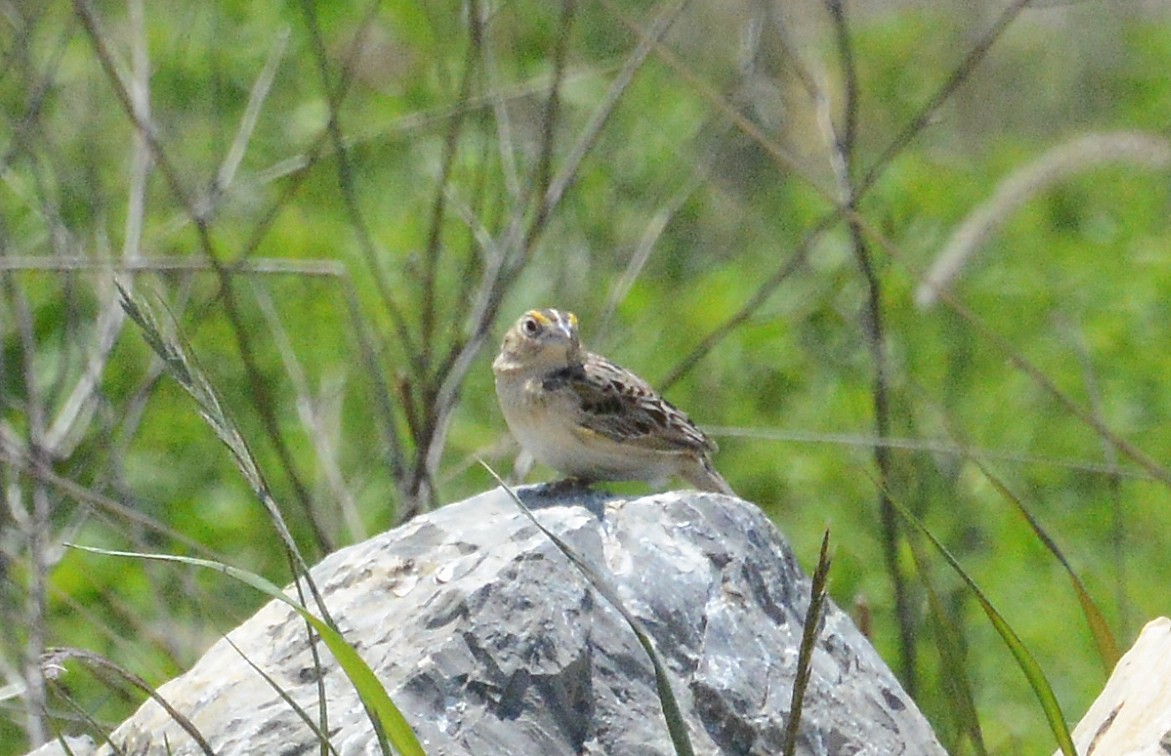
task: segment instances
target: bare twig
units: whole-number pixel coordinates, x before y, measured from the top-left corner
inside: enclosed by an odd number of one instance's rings
[[[939,109],[971,75],[979,64],[1016,18],[1034,0],[1013,0],[984,34],[970,49],[948,78],[921,109],[917,115],[887,147],[871,166],[856,187],[859,198],[873,187],[889,165],[926,127]]]
[[[291,275],[302,277],[321,277],[337,279],[351,322],[352,330],[367,373],[376,384],[373,391],[374,416],[384,421],[376,424],[388,453],[387,463],[391,477],[400,487],[400,493],[406,494],[404,455],[390,402],[393,395],[382,380],[383,373],[379,364],[378,350],[371,335],[354,286],[343,264],[332,260],[293,260],[274,258],[246,258],[224,267],[232,275],[254,276]],[[44,271],[48,272],[89,271],[128,274],[151,273],[178,273],[217,272],[216,266],[205,257],[182,257],[144,258],[113,260],[106,258],[43,256],[0,257],[0,271]]]
[[[703,431],[716,438],[730,437],[809,444],[829,444],[870,449],[879,444],[888,448],[927,454],[1002,461],[1027,466],[1046,466],[1096,475],[1115,476],[1136,480],[1155,480],[1154,476],[1140,469],[1084,459],[1059,458],[981,447],[961,446],[946,440],[926,438],[903,438],[890,436],[880,439],[868,434],[834,433],[800,430],[763,428],[759,427],[748,428],[704,425]]]
[[[35,747],[45,742],[47,730],[45,724],[46,700],[45,681],[40,665],[40,657],[44,650],[47,635],[46,620],[46,594],[49,567],[48,552],[50,536],[50,501],[45,487],[34,480],[30,491],[19,485],[12,485],[4,491],[10,513],[22,534],[29,561],[24,611],[25,631],[22,668],[25,702],[25,732],[30,744]],[[45,462],[41,447],[45,434],[45,410],[36,380],[35,365],[37,355],[31,313],[28,303],[19,290],[10,286],[9,299],[12,303],[20,341],[22,368],[27,392],[25,409],[28,425],[28,454],[39,462]]]
[[[274,303],[265,289],[254,285],[254,294],[268,324],[288,376],[296,393],[295,406],[306,437],[314,447],[316,458],[332,495],[340,509],[351,539],[362,540],[367,536],[354,499],[339,463],[336,446],[337,431],[328,427],[323,416],[321,400],[315,400],[307,378]],[[322,393],[326,396],[336,396],[340,391],[331,389]],[[329,405],[336,410],[337,401],[330,401]],[[344,378],[335,382],[344,385]],[[330,415],[336,418],[336,411]]]
[[[776,291],[780,285],[804,265],[810,251],[821,236],[832,224],[837,222],[839,216],[835,213],[826,216],[807,232],[795,251],[783,260],[770,276],[759,286],[740,308],[712,331],[657,384],[660,390],[665,391],[699,363],[713,348],[752,316]]]
[[[1130,622],[1130,601],[1128,597],[1128,580],[1126,540],[1126,522],[1122,491],[1123,473],[1120,467],[1117,450],[1104,439],[1099,439],[1102,452],[1103,464],[1108,470],[1106,482],[1111,509],[1110,543],[1114,574],[1115,603],[1119,618],[1120,634],[1124,637],[1128,633]],[[1089,411],[1103,423],[1105,415],[1102,400],[1102,392],[1097,378],[1097,374],[1083,330],[1070,323],[1066,329],[1070,334],[1070,340],[1078,356],[1089,403]]]
[[[908,583],[899,561],[899,520],[890,498],[892,461],[889,448],[881,444],[873,446],[873,455],[880,482],[878,503],[884,561],[893,589],[896,621],[899,629],[901,666],[901,680],[913,698],[917,687],[916,620],[912,609]],[[884,321],[882,282],[876,270],[861,227],[853,218],[847,218],[851,247],[865,286],[866,298],[862,309],[861,328],[871,359],[873,371],[871,390],[875,434],[880,441],[891,433],[889,362]],[[852,101],[858,94],[850,36],[844,9],[840,0],[826,0],[834,28],[842,77],[846,81],[844,110],[847,122],[842,137],[832,137],[831,151],[841,169],[835,172],[842,204],[852,212],[858,208],[858,190],[853,183],[854,139],[857,103]]]
[[[235,299],[231,277],[218,252],[211,233],[208,209],[195,200],[180,178],[180,174],[163,148],[152,125],[136,110],[124,75],[109,48],[106,35],[88,0],[73,0],[74,11],[81,19],[113,91],[131,121],[150,149],[153,161],[166,181],[171,192],[193,222],[201,249],[220,278],[223,310],[229,321],[250,386],[251,394],[267,437],[274,448],[315,537],[318,550],[329,552],[332,547],[314,510],[313,503],[298,473],[290,450],[283,439],[267,382],[257,364],[246,324]]]
[[[161,273],[216,272],[216,266],[204,257],[168,257],[148,258],[139,256],[134,259],[115,260],[77,256],[13,256],[0,258],[0,272],[29,271],[63,272],[76,271],[91,271],[107,273]],[[223,268],[232,275],[292,275],[310,277],[342,277],[346,275],[344,266],[334,260],[297,260],[278,258],[252,258],[234,263]]]
[[[547,222],[552,206],[547,200],[548,175],[552,169],[555,129],[559,108],[559,92],[577,0],[568,0],[563,6],[563,17],[554,53],[554,82],[546,102],[542,141],[536,171],[537,205],[527,226],[524,221],[529,216],[527,202],[517,203],[502,242],[488,251],[497,253],[489,256],[478,284],[469,319],[472,330],[470,337],[455,340],[436,369],[435,393],[421,425],[422,434],[417,441],[422,452],[414,469],[411,484],[415,511],[431,502],[435,494],[432,483],[446,440],[449,422],[465,377],[483,344],[504,295],[528,258],[538,235]]]
[[[612,83],[606,96],[582,131],[556,175],[552,175],[553,123],[557,108],[551,96],[547,109],[544,138],[537,177],[548,176],[547,185],[540,184],[535,198],[536,206],[530,217],[525,207],[518,205],[496,249],[497,254],[489,256],[477,288],[469,319],[471,333],[467,338],[454,344],[440,368],[442,379],[434,402],[432,424],[435,432],[428,438],[426,465],[428,470],[435,470],[442,452],[450,419],[464,379],[473,361],[483,346],[506,293],[532,255],[535,244],[552,214],[577,176],[582,162],[596,144],[601,132],[639,69],[685,7],[689,0],[678,0],[659,15]],[[565,4],[557,50],[554,56],[556,77],[554,91],[565,72],[565,59],[574,7],[573,1]]]
[[[538,217],[533,221],[531,233],[538,232],[545,219],[559,203],[578,176],[581,163],[593,148],[621,99],[652,52],[662,49],[661,42],[679,17],[690,4],[690,0],[675,0],[658,14],[648,29],[639,31],[639,43],[630,57],[626,61],[573,147],[557,175],[551,180],[538,208]],[[527,240],[526,248],[532,242]]]
[[[98,296],[103,305],[95,321],[95,338],[87,340],[91,347],[78,381],[48,430],[45,442],[45,451],[56,458],[69,457],[91,418],[97,402],[97,389],[110,353],[123,327],[125,316],[118,304],[113,288],[108,281]],[[151,163],[150,150],[144,139],[136,133],[132,147],[129,189],[122,258],[129,261],[140,260],[143,225],[146,210],[146,192]],[[132,56],[131,100],[141,120],[150,122],[150,61],[146,37],[145,9],[141,0],[133,0],[129,5],[130,26],[133,43]]]
[[[797,247],[755,291],[740,309],[717,327],[657,385],[664,391],[689,371],[721,341],[755,313],[803,263],[809,251],[824,232],[850,213],[851,209],[834,198],[834,194],[804,175],[797,160],[740,113],[718,93],[668,50],[658,46],[655,53],[694,86],[715,107],[721,110],[738,129],[758,144],[778,165],[804,177],[813,189],[836,206],[812,226]],[[1015,0],[972,48],[942,86],[928,101],[917,115],[891,143],[854,188],[855,201],[859,201],[877,182],[891,161],[901,153],[928,124],[936,112],[969,77],[1017,15],[1029,4],[1029,0]],[[614,11],[615,7],[609,0],[602,0]],[[620,14],[616,13],[629,26],[636,28]]]
[[[112,293],[112,286],[99,284],[99,299],[105,301],[95,320],[93,337],[85,341],[89,348],[83,358],[83,367],[81,373],[68,396],[54,417],[43,441],[43,452],[53,458],[66,458],[71,454],[83,436],[96,408],[98,399],[97,392],[108,360],[124,323],[115,299],[106,296],[106,292]]]
[[[508,106],[509,102],[507,94],[501,94],[489,97],[488,101],[492,107],[497,137],[495,141],[499,156],[503,181],[508,196],[514,203],[521,199],[522,189],[514,142],[515,138]],[[486,90],[493,93],[499,92],[495,81],[496,67],[491,45],[480,43],[479,50],[482,58],[481,63]],[[490,3],[469,3],[469,24],[475,27],[473,34],[483,36],[493,6]],[[469,96],[469,100],[460,103],[462,111],[464,105],[469,109],[475,108],[477,104],[476,99]]]
[[[626,298],[645,266],[667,226],[687,201],[702,185],[704,179],[708,177],[708,165],[696,166],[696,168],[683,186],[654,213],[646,224],[638,243],[622,274],[612,287],[597,323],[594,327],[594,333],[610,333],[610,323],[620,303]]]
[[[1171,471],[1137,446],[1116,433],[1101,419],[1075,401],[1058,387],[1051,378],[1026,357],[1007,339],[990,326],[947,289],[937,291],[940,300],[971,327],[975,333],[1005,355],[1009,361],[1074,416],[1097,433],[1103,439],[1157,480],[1171,489]],[[923,281],[924,275],[906,260],[895,244],[858,214],[854,213],[851,218],[856,220],[870,238],[875,240],[887,255],[919,280]]]
[[[449,122],[445,135],[440,170],[433,198],[426,246],[423,255],[423,271],[420,307],[420,370],[417,377],[425,394],[424,403],[433,395],[438,376],[432,374],[432,361],[436,344],[437,277],[443,250],[442,233],[447,206],[448,185],[458,152],[466,111],[461,109]],[[473,82],[481,57],[480,50],[484,45],[478,4],[473,0],[468,6],[469,24],[469,42],[466,48],[458,98],[458,102],[466,102],[471,96]],[[475,253],[469,250],[469,256]]]
[[[215,752],[207,742],[201,733],[187,717],[176,709],[152,686],[140,677],[126,669],[94,653],[74,648],[53,648],[47,649],[42,662],[45,668],[54,670],[54,677],[64,670],[64,663],[70,660],[80,661],[92,669],[108,674],[112,674],[150,696],[185,731],[192,737],[205,755],[215,756]]]
[[[263,105],[271,89],[289,41],[289,31],[287,27],[277,34],[268,57],[250,92],[249,100],[234,139],[214,179],[213,184],[208,193],[207,201],[214,206],[217,202],[217,198],[231,186],[246,152],[248,144],[255,130]]]
[[[343,63],[338,86],[331,85],[324,40],[318,24],[315,4],[309,0],[302,0],[301,6],[310,34],[311,46],[329,109],[329,118],[324,132],[333,149],[341,198],[366,266],[366,270],[378,293],[401,345],[402,351],[418,377],[425,373],[419,348],[415,343],[402,308],[393,296],[380,265],[378,251],[360,208],[354,185],[352,168],[342,129],[340,107],[349,90],[349,81],[379,7],[380,0],[371,1],[349,46],[349,58]]]
[[[829,202],[835,204],[833,192],[820,184],[804,171],[800,160],[774,139],[768,136],[763,130],[731,102],[715,87],[699,75],[690,64],[684,61],[662,42],[662,35],[656,36],[628,17],[623,7],[612,0],[600,0],[603,5],[622,23],[648,45],[658,59],[669,67],[698,92],[702,98],[726,118],[740,131],[755,142],[778,166],[803,178],[811,188]]]

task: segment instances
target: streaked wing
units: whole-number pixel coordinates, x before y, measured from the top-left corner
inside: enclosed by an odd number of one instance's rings
[[[683,450],[715,452],[715,444],[702,433],[684,413],[659,396],[646,382],[602,357],[589,353],[583,366],[574,366],[559,372],[546,381],[562,382],[580,398],[581,425],[614,441],[662,451]]]

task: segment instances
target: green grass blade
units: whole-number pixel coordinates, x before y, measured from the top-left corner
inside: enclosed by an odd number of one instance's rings
[[[333,621],[312,578],[309,566],[299,549],[257,462],[235,422],[222,404],[214,388],[181,338],[177,333],[170,335],[161,327],[151,307],[136,298],[119,283],[115,282],[124,312],[139,328],[143,337],[172,377],[195,402],[200,414],[229,451],[238,469],[265,510],[283,546],[292,574],[304,578],[294,582],[301,603],[307,603],[302,589],[307,586],[321,616],[332,626]],[[318,674],[320,728],[328,732],[328,709],[323,684],[324,674]],[[389,754],[385,739],[377,722],[372,718],[383,754]],[[317,644],[309,643],[315,669],[321,670]],[[307,512],[310,523],[316,525],[312,512]],[[323,544],[327,541],[318,534],[318,542]]]
[[[965,664],[962,633],[948,613],[933,583],[919,540],[912,538],[908,540],[911,554],[926,594],[931,615],[935,625],[934,637],[944,671],[942,682],[949,695],[948,708],[961,733],[967,736],[973,750],[979,756],[987,756],[987,749],[985,745],[970,681]]]
[[[405,756],[426,756],[424,751],[408,723],[391,699],[373,671],[339,633],[287,595],[277,586],[261,576],[239,568],[215,561],[185,556],[117,551],[67,544],[73,548],[106,556],[125,557],[179,563],[218,571],[242,582],[269,596],[287,604],[311,625],[325,643],[357,691],[363,703],[374,715],[374,720],[382,729],[393,748]]]
[[[1066,558],[1057,545],[1028,510],[1020,499],[996,476],[977,459],[973,458],[973,462],[1003,497],[1010,501],[1030,526],[1037,537],[1058,560],[1068,575],[1094,639],[1099,656],[1107,674],[1116,666],[1121,657],[1121,652],[1105,618]]]
[[[1036,697],[1044,712],[1061,751],[1066,756],[1078,756],[1058,701],[1043,671],[1029,650],[971,577],[963,569],[958,561],[910,510],[892,497],[890,501],[903,518],[930,541],[972,591],[989,620],[1013,655],[1033,690]]]

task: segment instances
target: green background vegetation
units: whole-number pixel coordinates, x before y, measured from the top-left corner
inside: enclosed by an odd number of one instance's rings
[[[1147,620],[1170,613],[1166,579],[1171,562],[1167,468],[1144,469],[1019,365],[1023,358],[1065,397],[1162,466],[1171,458],[1171,219],[1167,162],[1157,156],[1090,166],[1014,207],[953,284],[954,303],[917,308],[914,291],[951,233],[1005,178],[1056,146],[1097,131],[1142,130],[1157,142],[1171,123],[1171,20],[1159,2],[1047,3],[1014,16],[963,81],[948,83],[1003,13],[999,3],[848,3],[845,56],[833,18],[822,3],[558,3],[342,2],[304,3],[5,3],[0,49],[0,417],[0,688],[22,682],[30,649],[66,645],[99,653],[157,685],[188,667],[210,643],[252,613],[265,598],[223,576],[61,550],[62,542],[215,557],[284,582],[290,575],[269,520],[190,400],[161,370],[132,323],[118,323],[111,268],[141,296],[163,304],[244,433],[308,558],[389,528],[413,513],[493,485],[477,458],[507,472],[516,456],[496,407],[489,364],[503,330],[525,308],[554,305],[578,312],[588,344],[646,377],[721,441],[718,467],[742,496],[761,505],[811,568],[824,528],[832,528],[831,596],[868,620],[874,641],[954,753],[979,752],[939,644],[959,649],[988,752],[1044,753],[1055,744],[1025,679],[957,576],[941,560],[915,566],[905,526],[894,544],[884,537],[879,490],[914,511],[953,552],[1039,659],[1070,722],[1078,721],[1107,676],[1063,569],[970,458],[979,457],[1043,524],[1083,579],[1124,649]],[[48,735],[84,727],[70,701],[107,726],[130,714],[142,697],[71,666],[48,696]],[[424,464],[428,418],[453,348],[472,357],[430,464]],[[858,243],[841,215],[820,234],[815,229],[876,164],[881,170],[855,201],[873,287],[860,272]],[[0,754],[23,752],[31,726],[23,698],[0,701]],[[478,350],[476,304],[495,255],[511,264]],[[616,85],[657,18],[680,12],[627,85]],[[573,179],[547,216],[538,206],[543,189],[562,175]],[[121,96],[136,82],[150,101],[137,126]],[[99,375],[77,412],[69,402],[94,358]],[[902,611],[894,603],[892,562],[907,585]],[[102,352],[99,324],[115,318],[110,350]],[[887,428],[876,429],[876,396],[890,406]],[[881,433],[890,451],[885,471],[874,460]],[[599,112],[609,116],[595,139],[584,139]],[[866,315],[872,295],[881,313],[880,331]],[[223,170],[234,146],[242,149],[236,171]],[[876,349],[885,356],[885,379],[876,383]],[[930,611],[927,586],[938,593],[943,614]],[[68,441],[49,433],[61,417]]]

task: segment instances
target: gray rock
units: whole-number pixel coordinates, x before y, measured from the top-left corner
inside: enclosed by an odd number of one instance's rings
[[[673,753],[647,656],[623,618],[499,489],[433,512],[326,558],[312,572],[342,633],[372,667],[414,728],[428,754],[617,754],[634,756]],[[775,754],[781,747],[810,587],[785,541],[755,506],[732,498],[689,491],[632,499],[535,487],[521,490],[542,524],[567,541],[601,573],[650,632],[668,669],[697,754]],[[217,754],[311,753],[316,742],[305,724],[239,654],[264,670],[315,718],[317,688],[304,625],[283,603],[272,602],[228,636],[240,652],[221,639],[189,672],[159,688],[162,696],[193,721]],[[927,723],[864,637],[840,610],[830,604],[819,638],[800,728],[798,754],[944,754]],[[349,683],[322,646],[332,742],[341,756],[379,752],[369,722]],[[194,754],[201,751],[155,702],[146,702],[111,738],[128,754]]]

